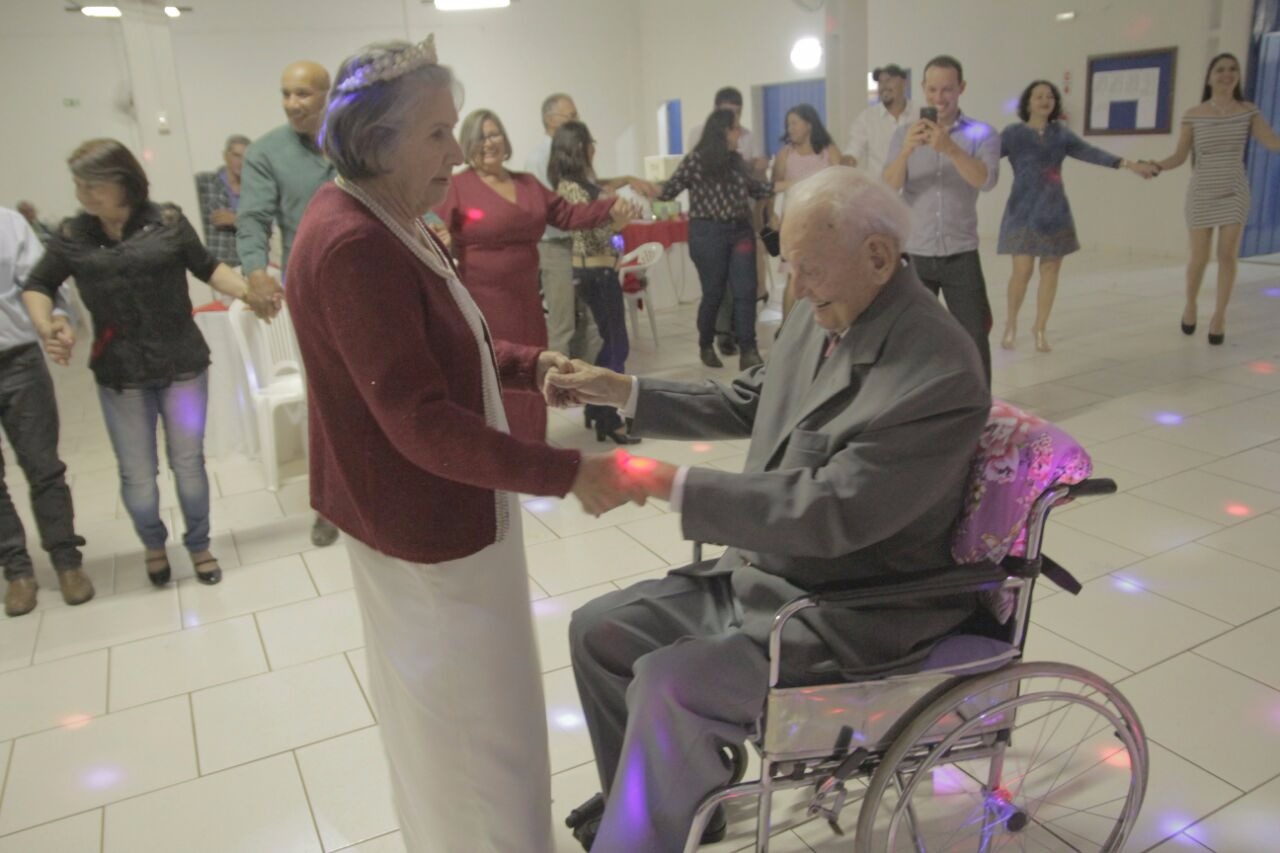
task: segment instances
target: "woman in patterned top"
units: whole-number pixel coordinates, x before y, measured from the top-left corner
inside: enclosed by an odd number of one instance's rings
[[[625,362],[630,348],[624,314],[624,303],[617,267],[619,257],[615,242],[617,229],[611,222],[571,232],[574,284],[591,311],[602,339],[602,345],[595,363],[619,373],[625,372]],[[589,203],[608,195],[599,184],[592,165],[595,152],[595,143],[586,125],[577,121],[569,121],[559,126],[552,140],[547,179],[563,199],[574,204]],[[638,443],[641,439],[628,436],[618,410],[612,406],[587,404],[585,408],[585,426],[594,426],[597,440],[603,442],[607,438],[621,445]]]
[[[1002,155],[1009,158],[1014,172],[1014,181],[999,231],[998,253],[1014,256],[1008,291],[1008,311],[1002,347],[1010,351],[1015,345],[1017,319],[1038,257],[1040,273],[1035,322],[1032,328],[1037,351],[1048,352],[1051,348],[1046,337],[1046,326],[1053,304],[1063,257],[1080,249],[1070,208],[1064,189],[1061,166],[1067,156],[1102,167],[1131,170],[1146,179],[1155,176],[1156,168],[1150,164],[1130,161],[1085,143],[1060,121],[1062,97],[1056,86],[1042,79],[1028,85],[1019,99],[1018,114],[1022,121],[1006,127],[1001,134]]]
[[[1208,340],[1211,345],[1221,345],[1225,339],[1225,315],[1235,281],[1240,243],[1250,204],[1249,184],[1244,169],[1244,150],[1250,136],[1271,151],[1280,151],[1280,136],[1268,125],[1255,105],[1242,99],[1240,64],[1234,55],[1223,52],[1209,63],[1200,104],[1185,112],[1177,149],[1171,156],[1154,164],[1161,171],[1178,167],[1192,154],[1194,171],[1187,191],[1186,214],[1190,240],[1190,257],[1186,274],[1186,303],[1180,324],[1185,335],[1195,334],[1198,294],[1209,257],[1213,228],[1218,228],[1217,258],[1218,270],[1216,305],[1209,325]]]
[[[740,342],[739,368],[744,370],[762,363],[755,336],[756,284],[755,235],[752,229],[750,199],[768,198],[774,192],[774,185],[751,177],[737,147],[740,134],[733,112],[723,108],[710,114],[698,144],[681,162],[672,176],[663,186],[658,200],[671,200],[687,188],[690,194],[689,250],[703,289],[697,320],[701,362],[710,367],[723,367],[713,347],[716,316],[727,286],[733,298],[735,325]]]

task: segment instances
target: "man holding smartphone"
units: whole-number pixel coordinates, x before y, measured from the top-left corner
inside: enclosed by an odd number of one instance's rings
[[[956,58],[941,54],[925,65],[922,87],[926,102],[918,121],[895,132],[883,176],[885,181],[901,191],[912,212],[912,230],[906,248],[922,282],[935,294],[942,293],[950,311],[975,341],[990,383],[991,362],[988,338],[993,321],[978,253],[977,193],[991,190],[997,182],[1000,153],[1000,136],[992,127],[960,114],[959,99],[965,88],[962,67]]]

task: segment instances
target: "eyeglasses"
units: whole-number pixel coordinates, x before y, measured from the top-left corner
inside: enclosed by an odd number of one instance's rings
[[[484,135],[481,138],[482,144],[490,142],[497,142],[505,140],[505,134],[498,132]]]

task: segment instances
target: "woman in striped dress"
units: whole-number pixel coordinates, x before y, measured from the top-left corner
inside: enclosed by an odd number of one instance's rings
[[[1217,258],[1218,270],[1216,307],[1209,324],[1208,341],[1215,346],[1225,341],[1225,316],[1236,276],[1237,260],[1243,229],[1249,213],[1250,191],[1244,168],[1244,150],[1250,136],[1271,151],[1280,151],[1280,138],[1267,123],[1255,105],[1242,99],[1240,65],[1234,54],[1222,53],[1209,62],[1201,103],[1186,112],[1176,153],[1155,164],[1161,171],[1179,166],[1192,154],[1194,172],[1188,190],[1186,209],[1191,251],[1186,276],[1186,304],[1180,323],[1185,335],[1195,334],[1197,316],[1197,297],[1209,258],[1213,229],[1218,228]]]

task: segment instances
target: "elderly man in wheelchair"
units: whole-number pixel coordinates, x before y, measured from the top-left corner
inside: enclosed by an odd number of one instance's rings
[[[919,281],[899,252],[910,230],[909,211],[887,186],[854,170],[836,166],[793,186],[781,240],[800,297],[765,364],[726,384],[637,380],[583,364],[548,377],[549,400],[614,404],[635,420],[635,432],[675,438],[751,438],[743,474],[631,458],[621,465],[645,493],[669,501],[688,539],[729,545],[724,555],[596,599],[574,613],[569,633],[575,675],[604,793],[575,810],[567,821],[586,849],[602,853],[689,851],[726,835],[725,803],[748,799],[757,805],[757,850],[768,850],[773,792],[808,788],[806,811],[843,833],[842,809],[860,799],[853,850],[1119,849],[1137,814],[1145,787],[1146,746],[1134,712],[1114,688],[1091,674],[1067,665],[1018,663],[1034,581],[1040,573],[1069,586],[1071,577],[1038,553],[1044,519],[1053,504],[1115,485],[1086,479],[1090,466],[1083,451],[1046,423],[991,401],[973,342]],[[760,755],[760,778],[740,785],[748,741]]]

